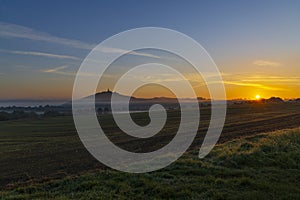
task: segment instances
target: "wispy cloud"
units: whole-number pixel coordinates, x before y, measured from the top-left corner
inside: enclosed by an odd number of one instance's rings
[[[39,41],[55,43],[57,44],[64,45],[75,48],[90,50],[91,50],[97,45],[84,42],[77,40],[62,38],[50,35],[50,34],[43,32],[38,31],[30,28],[14,24],[0,22],[0,37],[15,38],[19,38],[32,40]],[[123,49],[107,47],[102,48],[98,50],[105,53],[127,53],[128,51]],[[141,56],[143,56],[155,58],[160,58],[159,56],[151,54],[146,53],[142,53],[134,51],[130,51],[129,54]]]
[[[265,66],[276,67],[282,65],[278,62],[276,62],[265,60],[257,60],[253,62],[254,65],[261,66]]]
[[[267,90],[282,91],[287,89],[274,87],[263,85],[264,84],[250,83],[243,82],[233,81],[224,81],[223,80],[224,84],[233,85],[240,86],[253,87]]]
[[[42,52],[28,51],[16,51],[0,49],[0,52],[13,54],[24,55],[37,56],[48,57],[52,58],[65,59],[80,60],[80,59],[74,56],[64,55],[55,54]]]
[[[296,76],[250,76],[242,79],[242,81],[249,82],[266,82],[277,83],[281,82],[296,83],[300,83],[300,77]]]
[[[300,77],[296,76],[277,76],[265,74],[256,75],[250,74],[222,74],[223,78],[223,83],[227,85],[232,85],[244,87],[250,87],[274,91],[285,91],[289,90],[287,86],[294,85],[298,85],[299,81],[300,81]],[[213,81],[206,84],[213,84],[218,83],[220,82],[216,82]]]
[[[113,48],[107,47],[105,47],[98,50],[105,53],[120,53],[124,54],[129,52],[128,51],[123,49]],[[134,51],[132,51],[128,53],[132,55],[142,56],[154,58],[160,58],[159,56],[147,53],[138,52]]]
[[[69,68],[69,66],[68,66],[65,65],[61,66],[49,69],[38,70],[39,72],[46,73],[58,74],[60,75],[71,76],[75,77],[76,75],[81,76],[87,76],[98,77],[98,75],[93,73],[86,73],[80,72],[82,73],[78,73],[75,71],[67,71],[63,70]]]
[[[86,49],[91,49],[96,45],[94,44],[90,44],[76,40],[67,39],[58,37],[52,36],[46,33],[37,31],[33,29],[26,27],[18,25],[8,23],[0,22],[0,36],[4,37],[15,38],[20,38],[39,41],[50,42],[54,43],[61,44],[77,48]]]
[[[59,71],[67,68],[69,67],[64,65],[62,66],[50,69],[42,70],[41,71],[45,73],[54,73],[61,72]]]

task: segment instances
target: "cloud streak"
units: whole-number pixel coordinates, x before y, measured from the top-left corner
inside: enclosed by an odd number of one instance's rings
[[[60,44],[65,45],[72,47],[84,49],[91,49],[96,45],[94,44],[89,44],[76,40],[72,40],[58,37],[52,36],[46,33],[37,31],[30,28],[18,25],[8,23],[0,22],[0,36],[4,37],[13,38],[19,38],[32,40],[48,42]]]
[[[233,85],[239,86],[252,87],[268,90],[279,91],[283,91],[287,89],[282,88],[272,87],[261,84],[253,83],[249,83],[234,81],[224,81],[223,80],[224,84]]]
[[[47,73],[55,73],[60,71],[61,70],[68,68],[68,66],[64,65],[62,66],[50,69],[42,70],[42,72]]]
[[[98,50],[105,53],[119,53],[123,54],[128,53],[132,55],[142,56],[154,58],[160,58],[159,56],[147,53],[144,53],[133,51],[128,52],[127,50],[115,48],[105,47]]]
[[[65,65],[61,66],[49,69],[39,70],[39,72],[48,73],[63,75],[67,76],[71,76],[75,77],[76,75],[81,76],[87,76],[94,77],[98,77],[98,75],[97,74],[87,73],[79,73],[72,71],[61,71],[70,67],[68,66]]]
[[[294,76],[250,76],[245,78],[241,80],[247,82],[264,82],[277,83],[281,82],[286,83],[284,82],[291,83],[299,83],[300,81],[300,77]]]
[[[74,56],[65,55],[61,55],[49,53],[42,52],[28,51],[16,51],[0,49],[0,52],[14,54],[22,55],[37,56],[47,57],[52,58],[65,59],[80,60],[80,59]]]
[[[280,63],[266,60],[257,60],[253,62],[253,64],[259,66],[263,66],[276,67],[281,65]]]
[[[14,24],[0,22],[0,37],[11,38],[29,39],[30,40],[47,42],[54,43],[71,47],[76,48],[88,50],[92,50],[97,44],[91,44],[83,42],[76,40],[57,37],[44,32],[37,31],[33,29],[26,27]],[[126,50],[117,48],[105,47],[98,50],[104,53],[121,53],[123,54],[129,52]],[[151,54],[146,53],[142,53],[134,51],[132,51],[128,53],[132,55],[133,55],[149,57],[154,58],[160,58],[159,56]]]

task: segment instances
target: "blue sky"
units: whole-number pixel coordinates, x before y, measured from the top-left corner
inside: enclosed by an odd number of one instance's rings
[[[245,97],[249,98],[258,92],[265,96],[278,95],[289,97],[294,97],[297,91],[300,73],[299,67],[300,39],[300,1],[295,0],[281,1],[272,0],[251,1],[129,1],[26,1],[0,0],[0,99],[31,98],[70,98],[74,74],[79,67],[81,62],[94,45],[115,34],[133,28],[151,26],[165,27],[185,33],[203,45],[213,58],[223,74],[229,76],[225,78],[231,98]],[[243,88],[251,89],[251,94],[239,93]],[[273,82],[265,83],[265,76],[274,78]],[[269,89],[269,88],[289,88],[285,91]]]

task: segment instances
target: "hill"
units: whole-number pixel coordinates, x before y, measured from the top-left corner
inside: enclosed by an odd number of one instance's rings
[[[130,103],[130,110],[133,111],[142,111],[149,110],[150,107],[154,104],[160,104],[164,106],[167,110],[171,110],[178,109],[180,106],[177,98],[163,97],[143,98],[139,98],[132,96],[132,97],[120,94],[121,93],[114,92],[107,90],[108,91],[103,91],[83,98],[77,101],[82,101],[83,105],[82,107],[83,109],[85,104],[92,104],[93,102],[93,98],[95,98],[95,107],[96,107],[99,114],[103,113],[104,112],[110,112],[111,108],[110,103],[111,105],[111,99],[113,95],[117,97],[119,109],[117,110],[124,111],[125,106],[127,101],[131,102]],[[205,100],[207,99],[201,97],[197,97],[197,101],[202,103],[202,105],[209,105],[210,101],[211,100]],[[192,100],[188,98],[181,98],[182,102],[184,102],[184,104],[188,105]],[[68,102],[62,105],[62,107],[70,108],[72,104],[72,102]]]
[[[167,102],[171,103],[178,102],[177,98],[163,97],[144,98],[140,98],[132,96],[133,97],[129,96],[120,94],[121,93],[110,91],[109,89],[106,91],[99,92],[94,95],[89,96],[82,98],[85,99],[91,99],[92,101],[92,97],[95,97],[95,100],[96,104],[103,104],[110,103],[112,95],[116,95],[120,100],[126,100],[130,99],[131,103],[140,103],[163,102]],[[202,97],[197,97],[197,100],[200,101],[204,101],[209,100]],[[191,100],[192,99],[186,98],[181,99],[187,102]],[[67,104],[71,104],[71,102],[67,102]]]
[[[272,97],[268,99],[263,99],[260,101],[267,103],[283,103],[284,101],[282,98],[278,97]]]

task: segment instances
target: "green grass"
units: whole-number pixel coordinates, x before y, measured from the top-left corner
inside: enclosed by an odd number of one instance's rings
[[[210,115],[209,109],[204,107],[201,111],[201,120],[198,133],[193,144],[186,155],[165,169],[156,172],[144,174],[128,174],[110,170],[92,157],[83,146],[76,132],[72,117],[68,116],[43,118],[13,120],[0,122],[0,186],[1,192],[0,199],[17,199],[74,198],[90,199],[99,198],[105,199],[118,198],[153,199],[150,197],[161,198],[209,199],[240,198],[244,195],[246,199],[267,198],[297,199],[298,189],[300,185],[299,168],[299,129],[295,133],[278,131],[271,134],[268,132],[300,126],[300,104],[296,103],[292,104],[265,104],[235,105],[229,106],[225,126],[217,147],[203,161],[196,158],[203,137],[206,131]],[[111,114],[99,117],[101,125],[112,141],[122,148],[138,152],[145,152],[157,149],[168,143],[176,132],[180,116],[175,110],[168,114],[168,121],[163,131],[151,139],[139,140],[127,136],[114,126]],[[132,116],[138,124],[145,125],[149,120],[146,113],[137,113]],[[264,132],[270,134],[259,134]]]
[[[278,131],[235,139],[216,146],[209,156],[202,160],[198,159],[196,150],[186,154],[176,162],[164,169],[154,172],[143,174],[133,174],[123,173],[112,170],[103,170],[78,176],[67,177],[60,180],[54,180],[43,183],[35,183],[11,189],[4,190],[1,194],[3,199],[79,199],[189,199],[300,199],[300,128]]]

